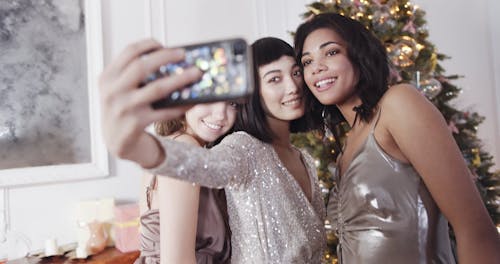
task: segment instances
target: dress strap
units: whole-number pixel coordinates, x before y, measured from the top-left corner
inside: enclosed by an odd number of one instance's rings
[[[147,204],[148,210],[151,210],[152,197],[153,193],[156,189],[157,183],[157,176],[155,175],[153,175],[151,179],[150,184],[147,186],[146,193]]]
[[[375,117],[375,121],[372,126],[370,133],[373,134],[376,126],[380,118],[381,112],[381,108],[379,105],[379,108]]]

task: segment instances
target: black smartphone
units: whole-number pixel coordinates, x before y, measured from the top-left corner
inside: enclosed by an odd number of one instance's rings
[[[153,103],[152,106],[155,109],[178,105],[242,99],[250,95],[253,91],[253,72],[251,50],[249,46],[245,40],[240,38],[235,38],[183,46],[186,51],[185,61],[163,65],[154,73],[150,75],[144,80],[143,85],[162,77],[180,73],[186,68],[194,65],[203,71],[203,76],[199,81],[172,93],[164,98]]]

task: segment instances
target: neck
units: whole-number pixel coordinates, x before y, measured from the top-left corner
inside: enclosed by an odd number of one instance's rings
[[[278,140],[274,140],[272,143],[272,146],[275,148],[286,150],[291,150],[293,149],[292,145],[288,139],[285,143],[285,141]]]
[[[207,142],[202,139],[188,126],[185,132],[187,134],[191,136],[197,141],[199,145],[204,147],[205,146],[210,142]]]
[[[356,96],[353,96],[348,100],[342,103],[337,105],[337,106],[344,117],[349,124],[351,128],[354,126],[354,122],[356,114],[356,112],[352,109],[357,106],[358,106],[362,103],[360,98]]]
[[[272,142],[271,144],[274,146],[284,148],[289,148],[291,147],[290,138],[290,130],[289,132],[290,125],[290,121],[285,121],[281,120],[273,119],[272,120],[268,119],[268,122],[271,129],[275,137]]]

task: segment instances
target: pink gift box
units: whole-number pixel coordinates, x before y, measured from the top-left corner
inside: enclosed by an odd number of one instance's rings
[[[115,217],[115,221],[113,226],[115,235],[115,246],[119,251],[123,252],[127,252],[139,250],[140,237],[139,224],[140,211],[139,206],[136,202],[132,204],[127,204],[115,206],[114,211]]]

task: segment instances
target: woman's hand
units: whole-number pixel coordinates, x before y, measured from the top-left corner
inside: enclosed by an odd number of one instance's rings
[[[198,80],[201,76],[201,72],[196,68],[189,68],[181,74],[160,78],[140,88],[139,87],[149,74],[153,73],[162,65],[184,59],[184,50],[163,48],[160,43],[153,40],[144,40],[129,45],[106,67],[100,76],[99,80],[102,120],[102,128],[105,143],[112,155],[139,163],[143,167],[154,167],[163,161],[163,151],[154,138],[144,131],[147,126],[156,121],[173,119],[179,117],[187,110],[188,106],[159,109],[152,109],[151,103],[164,97],[176,90]]]

